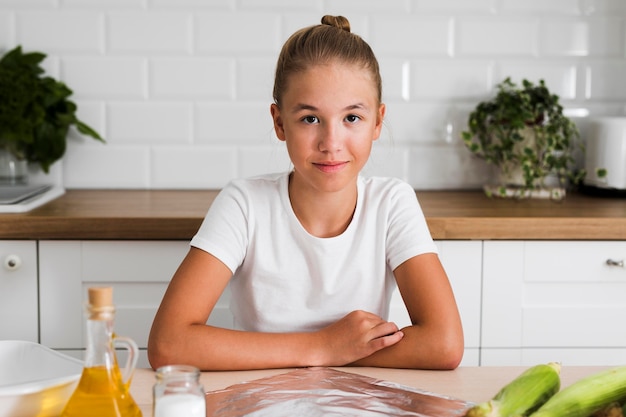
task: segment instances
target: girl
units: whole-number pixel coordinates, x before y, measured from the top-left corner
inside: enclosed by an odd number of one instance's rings
[[[277,137],[285,143],[294,168],[291,172],[233,181],[219,193],[191,244],[190,251],[173,277],[153,322],[147,353],[152,367],[181,362],[208,370],[350,365],[434,369],[452,369],[458,366],[463,354],[463,333],[455,299],[413,190],[408,184],[392,178],[363,178],[360,174],[381,131],[386,107],[381,101],[381,80],[377,61],[368,44],[350,31],[349,22],[343,17],[324,16],[322,24],[299,30],[286,41],[278,59],[271,112]],[[205,324],[221,294],[229,282],[232,294],[231,307],[236,329],[219,328]],[[397,284],[413,324],[401,329],[387,319],[390,297]]]

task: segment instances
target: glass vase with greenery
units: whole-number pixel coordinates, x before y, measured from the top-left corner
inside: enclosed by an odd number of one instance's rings
[[[44,70],[40,64],[47,55],[40,52],[23,53],[20,45],[4,55],[0,60],[0,150],[13,155],[16,159],[38,164],[45,173],[49,172],[50,166],[65,154],[69,128],[74,125],[78,131],[99,141],[104,142],[103,138],[93,129],[76,117],[77,105],[69,99],[73,92],[64,83],[44,74]]]

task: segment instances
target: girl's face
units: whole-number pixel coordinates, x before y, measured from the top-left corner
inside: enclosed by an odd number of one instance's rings
[[[331,63],[327,65],[315,65],[302,72],[292,74],[288,81],[288,87],[281,100],[281,109],[273,103],[271,110],[276,133],[279,139],[286,142],[288,152],[295,169],[291,181],[300,189],[305,186],[310,191],[335,192],[355,185],[357,176],[369,158],[373,142],[379,137],[386,107],[378,101],[375,85],[368,71],[359,67],[340,63]]]

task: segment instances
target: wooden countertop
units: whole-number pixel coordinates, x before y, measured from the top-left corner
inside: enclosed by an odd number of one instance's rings
[[[512,367],[460,367],[452,371],[437,371],[356,367],[333,368],[341,371],[350,372],[384,381],[388,381],[465,401],[477,403],[488,400],[503,386],[522,373],[527,367],[510,366]],[[291,371],[290,369],[273,369],[267,370],[218,372],[202,372],[201,381],[206,392],[225,388],[238,383],[253,381],[257,379],[276,375]],[[137,369],[131,384],[131,394],[142,410],[144,417],[152,416],[152,390],[155,380],[154,371],[147,369]],[[597,373],[606,368],[598,367],[573,367],[563,366],[561,372],[561,387],[563,388],[584,377]]]
[[[188,240],[195,234],[218,190],[191,190],[68,190],[63,196],[27,213],[0,215],[0,239],[59,239]],[[530,239],[603,240],[626,240],[626,199],[570,194],[563,201],[490,199],[480,191],[418,191],[417,195],[434,239]]]

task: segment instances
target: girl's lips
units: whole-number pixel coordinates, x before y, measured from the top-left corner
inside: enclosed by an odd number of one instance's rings
[[[332,173],[337,172],[343,169],[347,164],[347,162],[331,162],[327,163],[313,163],[314,166],[321,171],[325,173]]]

